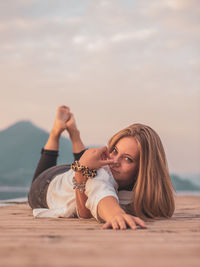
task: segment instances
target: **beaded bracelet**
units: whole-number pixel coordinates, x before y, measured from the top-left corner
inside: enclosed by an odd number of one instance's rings
[[[83,176],[87,177],[88,178],[93,178],[97,175],[97,171],[95,169],[91,169],[91,171],[88,167],[81,165],[80,165],[78,161],[75,161],[75,162],[71,164],[71,169],[76,172],[81,172]]]
[[[78,189],[81,193],[85,192],[85,187],[87,180],[85,182],[79,183],[75,180],[75,178],[74,176],[72,181],[73,183],[73,189]]]

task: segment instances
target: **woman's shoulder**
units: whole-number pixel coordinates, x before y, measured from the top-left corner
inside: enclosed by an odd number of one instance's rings
[[[118,185],[113,176],[110,170],[109,166],[104,166],[97,170],[97,176],[93,178],[88,180],[92,180],[89,182],[99,183],[103,183],[114,186],[115,189],[118,189]]]
[[[116,182],[108,165],[104,166],[97,170],[97,174],[96,178],[104,178],[109,179],[115,182]]]

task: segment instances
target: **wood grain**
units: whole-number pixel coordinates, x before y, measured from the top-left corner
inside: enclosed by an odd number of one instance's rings
[[[102,230],[102,225],[93,219],[86,220],[65,218],[53,219],[42,218],[34,219],[32,215],[32,211],[27,204],[21,204],[10,206],[0,208],[0,267],[13,266],[27,267],[32,266],[66,266],[75,267],[79,266],[96,267],[113,267],[146,266],[195,267],[200,266],[200,197],[196,196],[176,196],[176,209],[172,218],[168,220],[151,221],[147,223],[148,229],[144,230],[139,229],[135,230]]]

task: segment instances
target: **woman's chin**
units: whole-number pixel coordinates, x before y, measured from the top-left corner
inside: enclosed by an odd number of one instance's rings
[[[118,176],[119,178],[119,172],[115,170],[110,167],[110,169],[114,178],[117,179]]]

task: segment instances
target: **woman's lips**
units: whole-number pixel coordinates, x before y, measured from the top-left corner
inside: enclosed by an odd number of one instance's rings
[[[111,171],[114,173],[119,174],[119,172],[114,169],[110,166]]]

